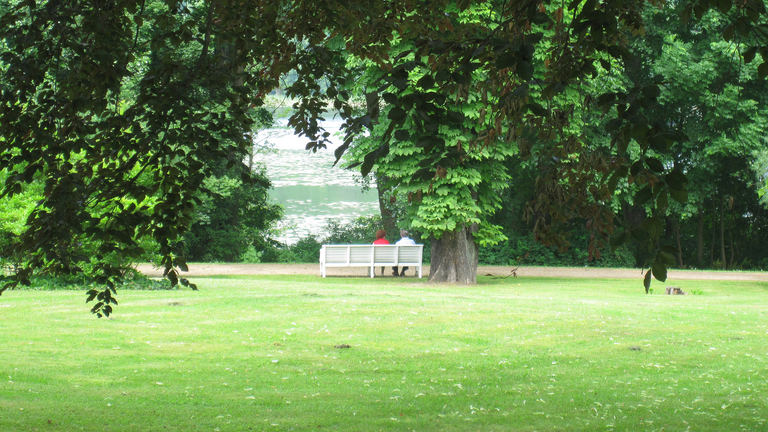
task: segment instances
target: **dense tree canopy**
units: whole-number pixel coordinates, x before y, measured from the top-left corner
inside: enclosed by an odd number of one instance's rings
[[[642,0],[575,0],[566,5],[547,1],[387,0],[303,2],[295,1],[70,1],[4,1],[0,21],[0,166],[4,180],[3,199],[11,199],[38,181],[45,185],[23,231],[5,252],[26,256],[25,266],[1,290],[25,281],[32,270],[54,273],[80,272],[88,265],[105,290],[90,292],[95,314],[110,314],[115,282],[126,264],[105,258],[115,253],[127,260],[143,255],[142,240],[150,237],[158,246],[168,277],[175,283],[184,264],[177,243],[192,223],[199,192],[220,164],[241,165],[251,149],[249,134],[264,95],[278,85],[278,78],[292,69],[298,78],[286,92],[300,100],[290,123],[309,138],[308,148],[323,148],[330,133],[318,127],[318,118],[331,106],[346,120],[347,141],[336,153],[339,157],[362,131],[382,125],[379,143],[362,158],[361,170],[367,174],[376,163],[411,148],[419,148],[418,165],[407,188],[438,211],[445,184],[477,169],[485,154],[529,153],[536,146],[537,157],[546,161],[529,214],[542,241],[563,243],[556,226],[574,216],[583,217],[594,232],[593,250],[598,251],[615,227],[615,214],[608,202],[622,178],[640,187],[632,199],[635,205],[653,203],[653,209],[634,231],[652,252],[653,275],[663,280],[672,246],[662,244],[661,229],[671,198],[684,202],[688,191],[684,170],[663,164],[661,156],[684,141],[684,135],[669,121],[652,117],[662,97],[661,77],[636,82],[625,90],[610,90],[587,100],[573,99],[586,79],[611,69],[612,63],[629,64],[635,59],[629,45],[633,35],[644,35],[643,9],[662,5]],[[741,2],[699,0],[682,7],[684,19],[700,19],[713,6],[723,11],[722,38],[738,48],[737,64],[757,62],[755,80],[768,76],[765,7],[761,0]],[[612,138],[609,151],[597,152],[569,126],[576,105],[595,104],[611,118],[605,128]],[[354,98],[347,86],[360,75],[348,65],[349,56],[379,67],[374,85],[360,98]],[[463,229],[479,221],[471,206],[462,206],[465,220],[450,222]],[[470,183],[463,196],[482,201],[484,194]],[[94,253],[84,253],[83,244],[95,244]],[[441,224],[422,214],[422,224]],[[245,169],[242,182],[254,181]],[[629,237],[615,236],[614,245]]]

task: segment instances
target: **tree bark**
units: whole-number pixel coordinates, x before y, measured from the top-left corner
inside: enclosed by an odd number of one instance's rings
[[[697,262],[699,268],[703,268],[704,264],[704,212],[702,207],[700,207],[698,213],[697,241]]]
[[[716,211],[717,213],[716,199],[714,196],[712,200],[713,205],[711,214],[712,218],[711,243],[710,241],[710,266],[714,261],[714,253],[716,242],[715,243],[716,237]]]
[[[732,212],[732,219],[730,224],[728,228],[730,247],[730,257],[729,264],[728,268],[732,269],[734,268],[735,250],[735,246],[733,236],[733,226],[734,228],[736,218],[735,213],[735,208],[731,197],[731,203],[730,207]]]
[[[678,252],[677,256],[679,268],[683,268],[684,264],[682,258],[682,248],[680,239],[681,235],[680,225],[679,221],[675,219],[674,222],[674,229],[676,240]]]
[[[729,268],[732,269],[734,268],[735,250],[735,248],[733,238],[732,230],[729,226],[729,233],[730,249],[730,253]]]
[[[721,257],[722,269],[725,270],[727,261],[726,262],[725,241],[725,219],[724,221],[725,216],[724,211],[725,207],[725,203],[721,196],[720,217],[720,235]]]
[[[432,242],[429,282],[456,282],[466,284],[476,284],[479,246],[474,242],[474,233],[478,228],[474,226],[463,226],[452,232],[446,232],[438,239],[432,237]]]

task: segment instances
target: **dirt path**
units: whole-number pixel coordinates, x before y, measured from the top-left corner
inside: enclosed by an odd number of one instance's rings
[[[189,273],[182,273],[186,277],[201,277],[217,275],[315,275],[320,276],[319,264],[189,264]],[[642,278],[644,273],[639,269],[613,269],[558,267],[521,267],[516,270],[517,277],[558,277],[581,278]],[[695,270],[669,270],[668,281],[672,283],[676,280],[719,280],[742,281],[761,281],[768,282],[768,272],[699,271]],[[367,275],[367,268],[328,268],[328,276],[363,277]],[[479,266],[477,275],[509,276],[514,267],[494,266]],[[161,277],[163,272],[148,264],[142,264],[137,267],[139,271],[151,277]],[[429,274],[429,266],[424,266],[423,273],[425,277]],[[387,270],[384,277],[392,277]],[[409,270],[408,275],[412,275],[414,270]]]

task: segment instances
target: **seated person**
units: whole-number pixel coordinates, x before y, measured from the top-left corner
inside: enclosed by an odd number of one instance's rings
[[[417,243],[409,237],[408,231],[404,229],[400,231],[401,239],[394,244],[399,245],[414,245]],[[410,267],[404,266],[401,271],[398,275],[398,267],[394,265],[392,275],[395,276],[404,276],[405,271]]]
[[[389,241],[385,238],[386,233],[384,229],[379,229],[376,233],[376,240],[372,243],[375,245],[390,245]],[[385,267],[381,267],[381,273],[383,276]]]

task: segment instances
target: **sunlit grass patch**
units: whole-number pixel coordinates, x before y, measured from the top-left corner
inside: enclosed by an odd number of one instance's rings
[[[197,279],[200,291],[122,291],[116,313],[109,319],[94,319],[87,311],[83,292],[8,291],[0,300],[2,323],[0,365],[0,430],[29,430],[56,427],[62,430],[353,430],[519,430],[523,431],[664,430],[766,430],[767,426],[768,290],[765,283],[679,281],[680,288],[702,290],[700,296],[645,295],[640,280],[609,280],[481,277],[475,286],[433,284],[414,278],[321,278],[314,276],[265,276]]]

